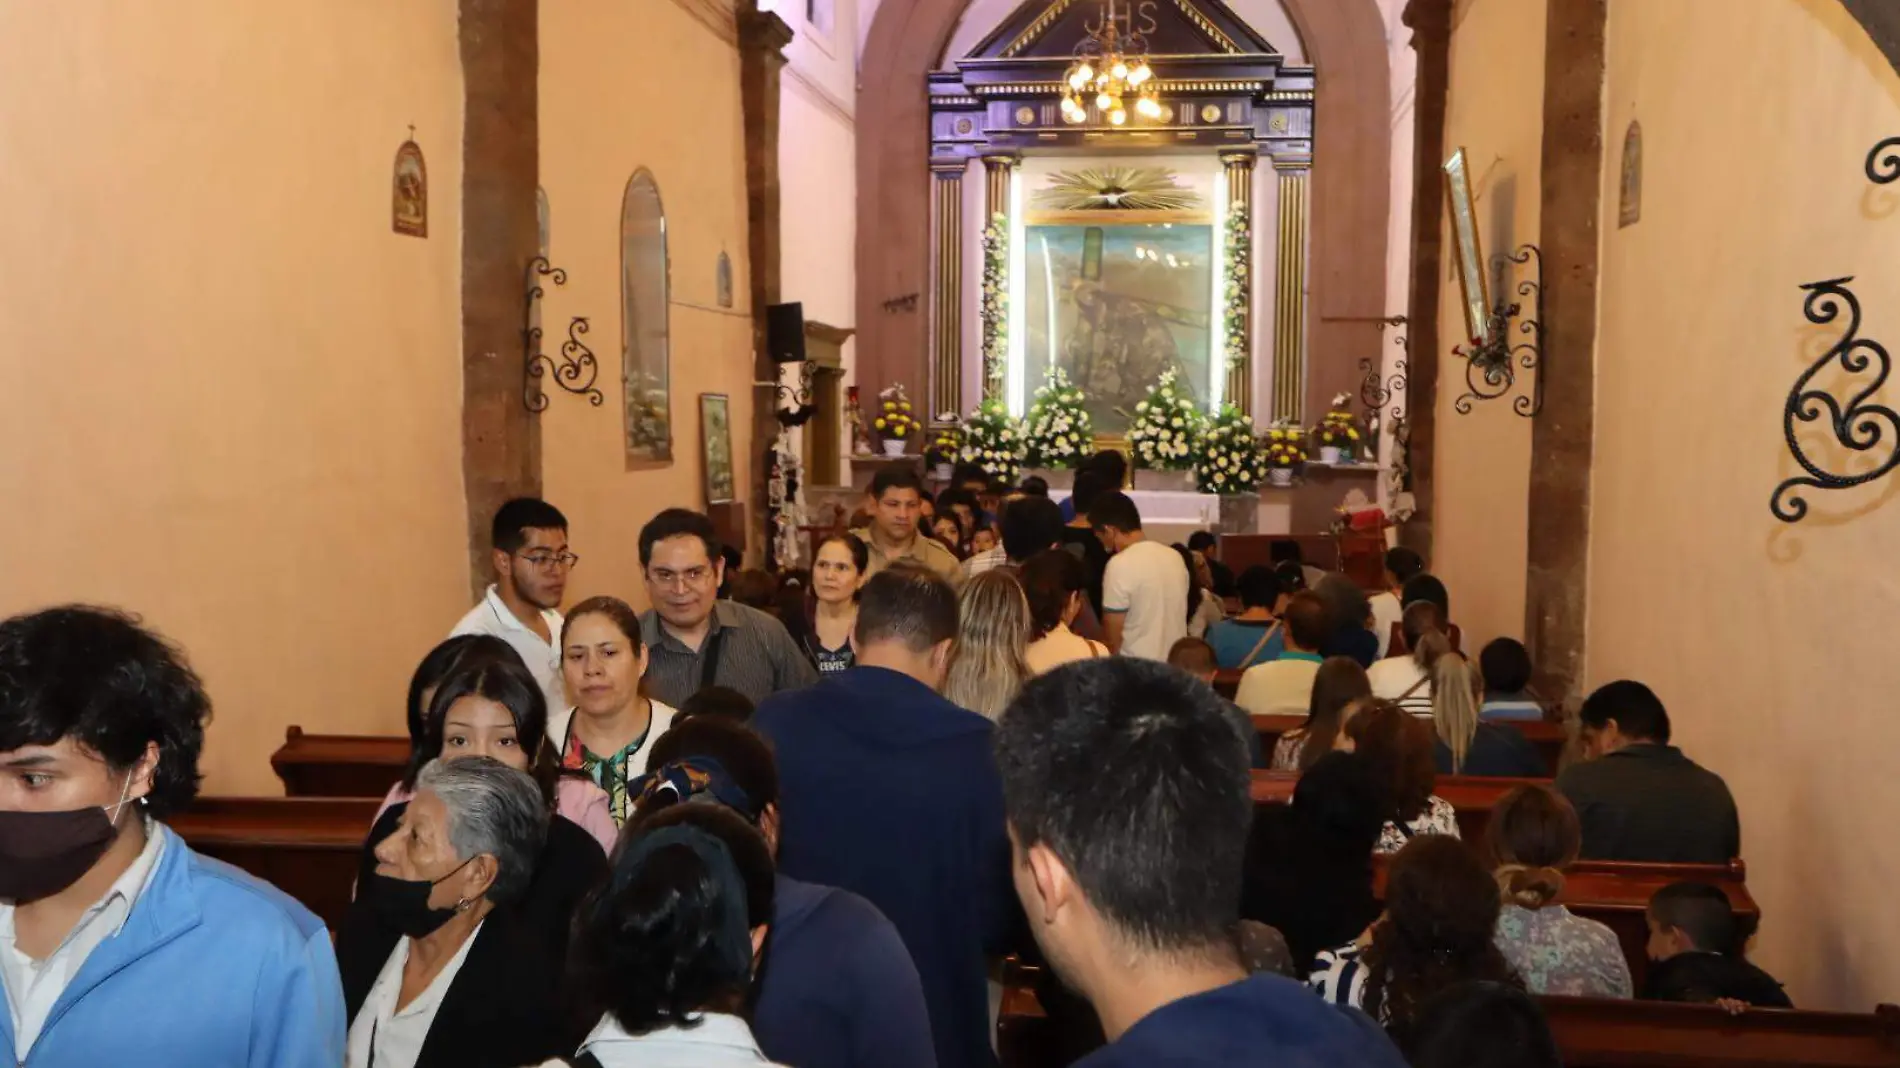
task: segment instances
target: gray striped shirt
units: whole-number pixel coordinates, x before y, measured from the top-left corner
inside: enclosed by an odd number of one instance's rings
[[[778,620],[759,610],[726,599],[715,603],[712,627],[696,651],[665,630],[656,609],[642,615],[642,636],[651,658],[645,678],[649,698],[677,707],[701,688],[707,654],[717,638],[721,646],[712,683],[739,691],[756,703],[776,692],[808,686],[818,681],[816,671]]]

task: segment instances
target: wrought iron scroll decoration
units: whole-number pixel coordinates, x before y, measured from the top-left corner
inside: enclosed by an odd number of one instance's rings
[[[592,406],[599,407],[604,403],[604,394],[596,385],[599,369],[596,356],[581,339],[590,329],[587,317],[572,317],[568,327],[568,337],[559,350],[559,362],[540,351],[544,332],[536,322],[536,310],[546,292],[538,279],[546,277],[556,286],[564,285],[567,279],[566,270],[552,266],[546,257],[535,257],[527,266],[525,279],[524,342],[525,357],[523,403],[530,412],[539,413],[547,409],[551,400],[541,387],[541,380],[551,376],[555,385],[569,393],[587,397]]]
[[[1865,168],[1868,179],[1873,183],[1882,185],[1900,182],[1900,137],[1891,137],[1878,142],[1870,152],[1866,160]]]
[[[1395,421],[1404,418],[1405,406],[1395,401],[1396,395],[1406,392],[1409,361],[1409,339],[1407,333],[1402,331],[1394,339],[1394,343],[1407,355],[1393,362],[1393,373],[1389,378],[1384,376],[1382,366],[1369,357],[1360,359],[1359,366],[1361,371],[1360,398],[1367,410],[1367,420],[1377,419],[1380,409],[1389,402],[1394,402],[1389,416]],[[1406,327],[1408,320],[1404,315],[1394,315],[1374,320],[1386,326]]]
[[[791,401],[793,406],[777,408],[774,413],[782,427],[789,428],[801,426],[816,414],[816,406],[812,401],[812,389],[814,378],[814,367],[810,361],[801,361],[800,365],[798,385],[796,389],[783,382],[761,383],[773,387],[778,401]]]
[[[1514,398],[1512,408],[1520,417],[1535,417],[1544,405],[1544,307],[1541,251],[1536,244],[1525,244],[1509,255],[1495,258],[1494,262],[1531,266],[1530,276],[1518,280],[1515,294],[1532,302],[1530,317],[1520,317],[1523,301],[1508,302],[1500,298],[1487,318],[1487,339],[1477,346],[1454,346],[1453,353],[1467,359],[1467,391],[1453,403],[1459,414],[1470,414],[1476,401],[1494,400],[1513,392],[1519,371],[1532,375],[1531,390]],[[1519,335],[1528,335],[1528,340],[1511,341],[1510,326],[1515,321]]]
[[[1771,512],[1783,522],[1798,523],[1808,512],[1808,502],[1798,492],[1803,489],[1842,490],[1877,480],[1900,465],[1900,415],[1888,406],[1868,402],[1887,380],[1891,370],[1891,358],[1882,344],[1859,336],[1861,305],[1848,286],[1853,280],[1852,276],[1805,285],[1804,316],[1817,326],[1835,322],[1844,307],[1849,318],[1841,338],[1798,377],[1784,407],[1783,428],[1790,454],[1806,473],[1781,481],[1771,496]],[[1825,414],[1834,443],[1854,454],[1871,453],[1884,445],[1886,452],[1872,469],[1857,473],[1836,473],[1825,468],[1805,450],[1797,437],[1797,424],[1817,423]],[[1845,397],[1845,404],[1826,389],[1812,385],[1817,375],[1835,363],[1850,376],[1867,376],[1865,384]]]

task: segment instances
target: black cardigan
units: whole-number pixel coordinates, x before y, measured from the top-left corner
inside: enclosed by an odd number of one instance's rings
[[[558,814],[550,822],[547,839],[524,897],[508,908],[518,913],[520,924],[559,974],[565,967],[568,944],[574,916],[585,897],[605,881],[609,871],[607,860],[597,840],[583,828]],[[372,850],[395,830],[407,806],[406,802],[391,806],[374,824],[361,855],[357,885],[363,887],[378,864]]]
[[[502,906],[489,914],[435,1014],[415,1068],[517,1068],[570,1052],[578,1042],[558,997],[560,974],[513,910]],[[352,1024],[401,936],[382,923],[362,901],[352,905],[338,931],[336,951],[348,1017]]]

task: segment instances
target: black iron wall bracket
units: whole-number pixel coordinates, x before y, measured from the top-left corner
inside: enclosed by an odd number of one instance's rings
[[[1471,414],[1476,402],[1498,399],[1514,391],[1519,372],[1531,375],[1530,391],[1513,398],[1512,409],[1519,415],[1532,419],[1542,410],[1544,398],[1544,311],[1541,250],[1534,244],[1525,244],[1509,255],[1495,258],[1494,264],[1509,263],[1529,268],[1514,286],[1518,301],[1498,300],[1488,318],[1485,340],[1474,346],[1456,346],[1452,352],[1466,360],[1467,391],[1453,403],[1459,414]],[[1511,324],[1525,340],[1512,341]],[[1525,300],[1530,301],[1530,316],[1522,316]]]
[[[527,265],[524,288],[524,380],[523,403],[530,412],[539,413],[546,410],[551,400],[542,387],[542,380],[549,377],[564,392],[587,397],[591,405],[598,407],[604,403],[604,395],[596,384],[600,368],[595,355],[580,338],[589,331],[589,319],[573,316],[568,327],[568,339],[561,345],[558,362],[541,351],[543,332],[537,321],[536,311],[545,293],[539,279],[546,277],[556,286],[564,285],[567,279],[566,270],[552,266],[545,257],[536,257]]]

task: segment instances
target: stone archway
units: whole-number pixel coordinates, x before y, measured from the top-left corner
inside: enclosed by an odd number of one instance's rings
[[[1324,410],[1334,393],[1357,391],[1357,359],[1380,350],[1379,318],[1386,314],[1385,278],[1390,184],[1390,60],[1378,0],[1283,0],[1317,73],[1307,340],[1306,411],[1311,418]],[[970,0],[910,0],[880,4],[864,46],[857,97],[857,381],[865,397],[898,380],[917,391],[927,374],[930,198],[928,115],[925,75],[936,66]]]

